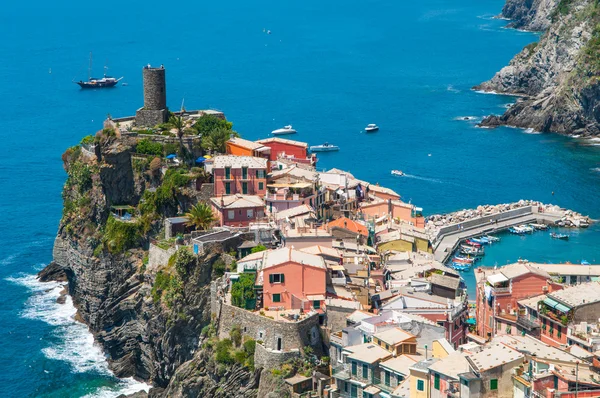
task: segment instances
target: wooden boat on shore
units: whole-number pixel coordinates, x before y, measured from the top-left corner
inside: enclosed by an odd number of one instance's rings
[[[553,239],[567,240],[569,239],[569,235],[565,234],[562,234],[553,232],[550,234]]]

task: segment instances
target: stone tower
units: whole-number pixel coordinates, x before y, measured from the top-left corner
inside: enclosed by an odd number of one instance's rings
[[[148,65],[143,68],[144,107],[139,109],[136,113],[136,125],[143,127],[152,127],[167,121],[168,113],[168,109],[166,103],[166,86],[165,69],[163,65],[159,67],[152,67]]]

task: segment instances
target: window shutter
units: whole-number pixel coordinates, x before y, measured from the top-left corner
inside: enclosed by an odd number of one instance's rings
[[[269,276],[269,283],[273,283],[273,276],[271,273]]]
[[[284,274],[281,274],[280,279],[281,283],[284,283]]]
[[[259,175],[259,170],[258,169],[254,172],[256,172],[256,176],[258,179]]]

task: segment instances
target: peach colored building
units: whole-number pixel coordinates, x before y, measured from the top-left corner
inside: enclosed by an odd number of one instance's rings
[[[266,193],[267,179],[267,159],[250,156],[241,156],[225,155],[212,158],[208,162],[212,163],[212,169],[214,184],[214,196],[241,194],[246,195],[258,195],[262,196]]]
[[[326,292],[326,276],[327,270],[324,259],[320,256],[285,247],[268,252],[265,256],[259,278],[262,274],[263,298],[263,308],[269,308],[282,307],[286,309],[322,310]]]
[[[264,217],[264,202],[259,196],[238,194],[211,198],[212,207],[220,226],[230,226],[235,227],[248,226],[250,222],[255,221]]]
[[[385,215],[387,215],[393,219],[397,219],[411,224],[420,228],[424,228],[425,224],[424,218],[422,215],[422,209],[408,203],[405,203],[399,200],[388,199],[384,200],[379,200],[375,200],[361,203],[360,208],[360,212],[367,218],[379,218]]]

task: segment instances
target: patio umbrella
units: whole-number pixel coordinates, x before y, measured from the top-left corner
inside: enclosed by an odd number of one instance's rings
[[[165,157],[168,159],[173,159],[177,157],[177,155],[175,154],[170,154]]]

